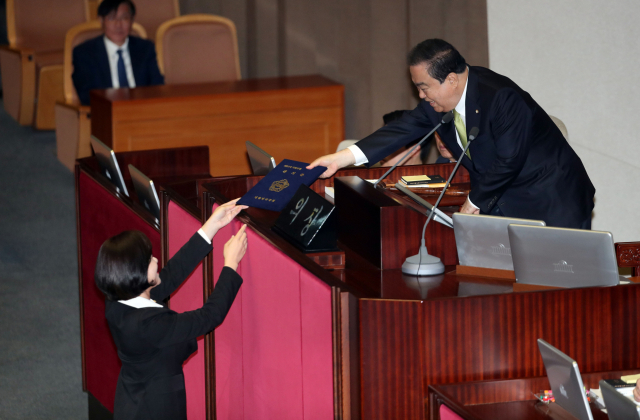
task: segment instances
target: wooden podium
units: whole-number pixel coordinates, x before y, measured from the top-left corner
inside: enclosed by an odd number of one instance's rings
[[[357,168],[338,171],[336,177],[316,181],[311,188],[322,195],[326,186],[335,187],[335,205],[343,217],[339,243],[344,264],[326,264],[333,256],[308,256],[271,230],[279,213],[250,208],[216,236],[210,263],[205,269],[205,291],[210,290],[222,265],[221,253],[225,240],[244,223],[248,224],[249,250],[239,270],[245,281],[238,299],[222,326],[209,339],[205,362],[207,389],[206,419],[243,417],[255,419],[316,417],[347,419],[424,419],[431,410],[427,398],[429,385],[535,377],[545,374],[535,341],[541,337],[577,360],[583,373],[640,369],[640,338],[633,320],[640,318],[640,285],[634,284],[614,287],[513,292],[513,280],[456,273],[452,230],[428,231],[429,250],[453,261],[445,275],[419,278],[402,274],[395,259],[418,252],[420,228],[427,217],[409,201],[392,191],[371,190],[358,179],[377,179],[384,170]],[[245,194],[261,177],[243,176],[185,181],[179,189],[194,196],[204,218],[211,213],[212,207]],[[390,176],[390,181],[419,173],[449,175],[453,164],[399,167]],[[468,174],[462,169],[453,180],[458,183],[468,182]],[[379,237],[363,230],[379,231]],[[348,233],[356,225],[360,231]]]
[[[131,89],[112,89],[91,91],[92,134],[117,152],[205,145],[209,146],[210,173],[214,176],[250,174],[251,170],[246,152],[245,141],[249,140],[273,155],[278,162],[285,158],[311,163],[317,156],[333,153],[344,138],[344,86],[323,77],[314,75],[200,84],[156,86]]]

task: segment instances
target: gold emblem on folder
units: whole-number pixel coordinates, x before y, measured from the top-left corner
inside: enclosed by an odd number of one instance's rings
[[[270,191],[279,192],[283,190],[289,186],[288,180],[284,179],[279,181],[274,181],[270,187],[269,188]]]

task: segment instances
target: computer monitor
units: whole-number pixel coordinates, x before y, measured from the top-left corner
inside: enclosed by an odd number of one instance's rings
[[[134,165],[128,164],[129,170],[132,180],[139,202],[148,210],[153,214],[157,221],[159,221],[160,213],[160,201],[153,181],[140,171]]]
[[[542,339],[538,339],[537,342],[544,364],[547,375],[553,394],[555,401],[558,405],[572,414],[579,420],[593,420],[592,413],[588,403],[586,393],[578,367],[577,362],[559,350]]]
[[[265,151],[249,141],[245,141],[247,151],[252,169],[253,175],[265,175],[275,168],[277,166],[274,158],[269,154]]]
[[[513,262],[511,252],[511,247],[507,228],[509,224],[521,224],[537,226],[546,226],[544,221],[474,214],[454,213],[452,217],[458,255],[461,266],[468,266],[507,270],[513,270]]]
[[[129,194],[123,179],[114,151],[92,135],[91,138],[91,144],[97,159],[104,175],[115,185],[119,192],[129,197]]]
[[[508,229],[516,281],[520,283],[562,287],[616,286],[620,280],[612,235],[608,232],[586,230],[509,224]]]

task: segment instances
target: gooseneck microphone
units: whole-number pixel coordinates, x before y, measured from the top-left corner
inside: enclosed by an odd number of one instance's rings
[[[449,123],[453,118],[453,111],[450,111],[443,115],[440,123],[437,125],[426,135],[412,148],[394,165],[376,181],[373,185],[375,187],[391,172],[402,162],[419,146],[430,136],[443,124]]]
[[[479,127],[473,127],[468,134],[468,140],[467,144],[459,158],[440,195],[435,204],[432,208],[427,220],[423,228],[421,239],[421,245],[418,254],[408,257],[402,265],[402,272],[406,274],[421,276],[442,274],[445,269],[444,265],[439,258],[429,254],[426,247],[425,236],[427,226],[434,216],[438,206],[442,199],[449,185],[469,147],[471,143],[477,136],[479,132]],[[407,194],[420,204],[421,198],[414,194]],[[405,192],[410,190],[401,189],[399,183],[395,186]]]

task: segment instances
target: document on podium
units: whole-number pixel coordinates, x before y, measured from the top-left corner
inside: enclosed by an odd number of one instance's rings
[[[319,166],[307,171],[308,163],[301,162],[285,159],[272,170],[240,199],[236,204],[276,211],[281,211],[291,199],[302,184],[310,187],[326,169],[326,167]]]

